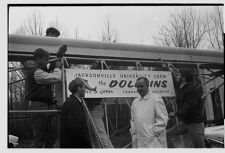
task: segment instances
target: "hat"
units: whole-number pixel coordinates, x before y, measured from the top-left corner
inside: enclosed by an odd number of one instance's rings
[[[57,29],[53,27],[49,27],[48,29],[47,27],[46,33],[47,37],[50,33],[55,34],[57,35],[57,38],[60,34],[60,33]]]
[[[42,58],[46,56],[50,57],[49,56],[49,55],[48,51],[45,50],[41,48],[36,49],[33,53],[33,57],[36,58]]]
[[[77,91],[78,86],[82,87],[84,83],[78,78],[75,79],[70,82],[68,87],[71,93],[76,93]]]
[[[81,86],[85,85],[85,88],[88,90],[92,91],[96,91],[96,89],[97,87],[94,88],[90,87],[90,86],[87,82],[87,80],[85,80],[82,78],[76,78],[69,83],[69,87],[68,87],[71,92],[72,93],[76,93],[77,91],[78,86],[83,87]]]

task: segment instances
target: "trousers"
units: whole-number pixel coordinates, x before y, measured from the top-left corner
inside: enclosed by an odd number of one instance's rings
[[[167,130],[167,134],[168,146],[170,146],[172,148],[174,147],[172,142],[171,139],[171,138],[176,137],[183,134],[187,133],[190,137],[192,141],[194,148],[205,148],[204,133],[204,124],[203,122],[201,123],[191,123],[189,124],[179,123],[171,128]]]
[[[33,132],[33,138],[31,146],[33,148],[53,148],[55,142],[56,136],[56,132],[54,131],[53,124],[53,120],[54,114],[42,113],[34,113],[31,118],[32,122]],[[31,109],[29,110],[44,110],[53,109],[52,106],[50,106],[43,102],[39,101],[32,101],[29,108]]]

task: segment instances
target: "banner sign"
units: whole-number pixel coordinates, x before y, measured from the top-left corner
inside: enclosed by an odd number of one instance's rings
[[[78,77],[82,78],[86,80],[90,87],[95,88],[96,86],[96,91],[87,91],[85,97],[89,98],[112,97],[137,97],[138,95],[135,85],[137,78],[142,76],[148,78],[149,82],[149,88],[151,92],[161,95],[163,97],[174,97],[175,95],[171,72],[165,71],[141,71],[119,70],[97,70],[75,69],[66,69],[66,73],[67,87],[72,80]],[[67,90],[67,94],[69,95],[71,94],[69,90]]]

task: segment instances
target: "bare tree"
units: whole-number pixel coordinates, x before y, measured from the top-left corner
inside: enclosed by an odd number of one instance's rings
[[[110,17],[108,15],[107,17],[104,24],[104,29],[102,33],[102,41],[111,42],[118,42],[118,34],[115,28],[113,28]]]
[[[17,71],[9,72],[9,76],[8,74],[9,80],[9,91],[8,89],[9,95],[9,103],[10,109],[23,109],[25,105],[25,83],[23,79],[24,77],[22,72],[20,70]],[[41,13],[37,11],[35,11],[29,15],[25,19],[23,23],[14,33],[16,34],[29,35],[42,36],[43,34],[43,23]],[[21,63],[19,62],[10,62],[9,60],[9,66],[14,68],[19,67]]]
[[[200,14],[195,13],[197,12],[192,8],[188,9],[183,9],[181,12],[177,11],[173,13],[170,13],[170,17],[167,23],[166,24],[161,26],[160,29],[159,36],[157,37],[152,36],[154,40],[157,45],[166,46],[171,46],[189,48],[201,48],[207,33],[207,25],[201,16],[200,17]]]
[[[46,29],[42,28],[44,27],[44,23],[43,18],[40,11],[35,10],[29,15],[25,18],[23,23],[15,32],[15,34],[29,35],[42,36],[45,34],[46,30]],[[62,29],[64,29],[62,25],[59,23],[57,18],[53,21],[49,21],[48,26],[49,27],[53,27],[57,28],[60,32],[60,36],[63,37],[67,37],[67,35],[65,31]]]
[[[23,109],[25,107],[23,101],[24,103],[25,97],[25,83],[23,79],[24,77],[22,72],[20,71],[11,71],[13,72],[9,72],[8,77],[9,75],[9,84],[8,88],[9,96],[9,109]],[[17,62],[10,62],[9,64],[9,68],[17,68],[19,65],[19,63]]]
[[[23,80],[24,77],[22,72],[20,70],[17,71],[9,72],[9,81],[14,83],[9,83],[9,97],[10,109],[14,109],[13,105],[14,106],[19,104],[23,105],[24,100],[25,96],[25,84]],[[27,18],[25,18],[23,23],[15,32],[15,34],[29,35],[42,36],[43,34],[43,22],[42,17],[40,11],[33,11],[32,13],[27,16]],[[10,62],[9,60],[9,66],[14,67],[12,68],[20,67],[21,62]]]
[[[9,95],[9,103],[10,109],[24,109],[25,105],[25,87],[24,76],[20,69],[16,71],[9,72],[9,76],[8,74],[9,80],[9,91],[8,89]],[[25,18],[23,24],[13,33],[17,34],[28,35],[42,36],[43,34],[43,22],[42,17],[40,11],[34,11]],[[16,68],[21,66],[21,63],[19,62],[13,62],[9,61],[9,67]]]
[[[75,39],[79,39],[79,33],[78,28],[75,28]]]
[[[208,49],[219,50],[219,51],[223,51],[224,47],[224,34],[223,36],[224,30],[224,25],[223,16],[222,7],[217,7],[219,6],[215,7],[213,13],[212,11],[211,15],[207,16],[207,20],[208,36],[209,45]]]
[[[14,33],[16,34],[25,35],[26,35],[26,31],[24,27],[25,26],[21,26],[17,29],[16,29]]]
[[[30,15],[28,15],[26,19],[25,19],[23,24],[15,31],[16,34],[31,35],[42,36],[43,34],[43,24],[42,17],[40,11],[35,11]]]

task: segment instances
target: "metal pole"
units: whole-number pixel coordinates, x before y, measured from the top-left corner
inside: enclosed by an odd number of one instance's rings
[[[106,67],[109,71],[109,68],[105,61],[103,61],[103,63]],[[103,66],[102,69],[104,68]]]
[[[69,65],[67,60],[64,56],[64,61],[66,65],[67,68],[69,68]]]
[[[124,146],[123,148],[127,148],[131,146],[132,146],[133,141],[131,141],[131,142]]]
[[[8,72],[10,72],[23,69],[25,67],[21,66],[23,67],[20,67],[8,70]]]
[[[197,64],[199,67],[198,67],[200,70],[200,65],[203,69],[205,69],[211,72],[212,73],[214,73],[214,71],[213,71],[208,68],[209,69],[206,68],[202,65]],[[219,77],[223,79],[225,78],[221,76],[220,76]]]
[[[19,80],[10,82],[8,82],[9,85],[12,84],[22,81],[26,80],[24,79]]]
[[[129,103],[127,99],[127,97],[125,97],[125,100],[130,109],[131,109],[131,105]]]
[[[65,74],[64,61],[64,57],[61,58],[62,67],[62,71],[61,69],[62,73],[62,92],[63,102],[66,100],[65,89],[66,91],[65,86]]]
[[[134,62],[136,63],[136,67],[138,71],[139,70],[139,66],[142,71],[144,69],[140,62],[138,61]]]
[[[104,148],[103,144],[98,132],[93,120],[89,111],[87,107],[85,102],[84,101],[83,99],[82,102],[82,103],[85,109],[85,111],[86,111],[89,118],[91,122],[91,124],[93,127],[99,141],[102,148]]]
[[[181,135],[179,136],[181,140],[182,147],[184,147],[184,143],[183,136]],[[173,99],[172,104],[172,105],[175,111],[176,106],[175,105],[175,101]],[[175,116],[176,125],[177,124],[179,123],[177,116]]]
[[[168,63],[168,66],[170,73],[173,68],[173,70],[177,71],[180,71],[172,65],[173,64]],[[177,107],[175,101],[176,100],[171,100],[170,98],[170,101],[172,101],[172,106],[174,110],[175,112]],[[181,141],[182,147],[184,147],[184,142],[183,137],[181,134],[179,137]],[[177,116],[175,116],[176,125],[177,124],[179,123]],[[176,93],[175,96],[176,98]],[[172,66],[172,69],[171,68]]]
[[[211,81],[212,81],[219,77],[218,75],[217,77],[215,77],[209,80],[198,86],[196,87],[198,88],[210,82]]]
[[[124,130],[129,128],[131,126],[129,125],[127,126],[126,126],[114,132],[110,137],[111,137],[120,132]]]
[[[104,109],[105,110],[105,119],[106,119],[106,130],[107,130],[107,135],[109,139],[109,127],[108,128],[107,105],[106,105],[106,102],[104,102],[104,107],[105,109]],[[107,143],[110,143],[107,141]],[[109,145],[109,144],[108,144]]]
[[[109,140],[109,129],[108,122],[107,109],[106,101],[105,99],[104,106],[105,115],[106,125],[106,132]],[[104,67],[104,63],[106,67],[109,71],[109,68],[105,61],[101,61],[101,68],[103,71]],[[109,141],[107,141],[108,145],[109,147]]]
[[[117,130],[118,126],[118,108],[119,110],[118,104],[119,106],[118,102],[118,98],[117,97],[116,106],[116,123],[115,127],[116,125],[115,129]]]
[[[65,82],[65,69],[64,62],[65,60],[63,56],[61,59],[62,67],[61,71],[62,75],[61,73],[62,77],[62,97],[64,103],[66,100],[66,94],[65,89],[66,91]],[[61,130],[61,126],[60,115],[58,119],[58,124],[59,130]],[[59,135],[59,141],[61,139],[61,135]],[[57,57],[56,61],[58,59]]]
[[[7,112],[12,113],[57,113],[60,111],[58,110],[10,110]]]
[[[223,85],[225,84],[223,83],[221,84],[217,87],[207,93],[206,93],[200,97],[202,98],[200,99],[203,99],[208,95],[210,94]]]

